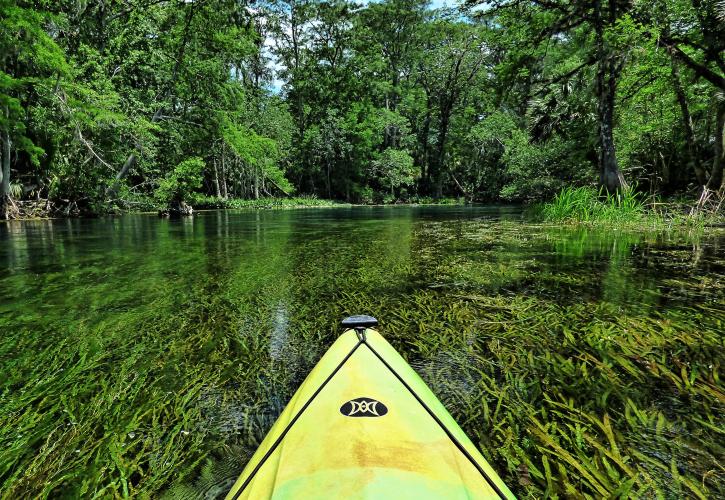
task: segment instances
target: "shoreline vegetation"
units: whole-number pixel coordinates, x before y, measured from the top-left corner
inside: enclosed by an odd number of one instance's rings
[[[384,0],[359,5],[349,0],[263,3],[251,9],[238,2],[193,1],[92,3],[0,0],[0,121],[0,220],[55,214],[65,216],[154,208],[171,216],[190,214],[197,196],[239,200],[302,196],[361,204],[456,197],[479,203],[546,203],[563,190],[594,185],[613,195],[631,188],[668,199],[689,195],[698,214],[722,194],[725,162],[725,14],[722,1],[659,0],[651,5],[603,0],[599,2],[462,1],[441,9],[423,0]],[[625,220],[626,206],[619,214],[598,208],[582,214],[587,221]],[[254,206],[261,202],[239,202],[229,205]]]
[[[443,198],[438,200],[431,198],[416,198],[403,202],[381,203],[352,203],[342,200],[331,200],[308,195],[281,198],[276,197],[253,199],[223,199],[212,197],[199,196],[195,198],[194,206],[200,210],[219,209],[275,209],[298,208],[339,207],[362,206],[425,206],[462,205],[466,204],[465,198]]]
[[[712,195],[706,199],[707,203],[695,203],[690,200],[676,199],[665,201],[653,196],[648,197],[632,188],[625,189],[613,194],[590,187],[582,187],[576,188],[566,187],[557,194],[552,201],[532,206],[531,211],[535,217],[544,222],[569,225],[577,224],[619,228],[650,228],[656,230],[665,230],[675,228],[704,228],[710,226],[722,225],[725,221],[722,210],[724,196]]]
[[[331,200],[309,195],[282,197],[264,197],[256,199],[217,198],[198,194],[194,194],[187,204],[193,208],[192,212],[215,210],[234,210],[251,209],[264,210],[313,208],[393,206],[460,206],[470,204],[463,198],[446,198],[436,199],[424,197],[409,200],[404,202],[382,203],[351,203],[341,200]],[[150,199],[125,200],[104,212],[81,212],[76,206],[53,203],[49,200],[35,200],[16,203],[19,208],[18,216],[10,220],[25,221],[49,219],[76,218],[93,218],[107,215],[140,214],[150,214],[155,213],[161,216],[168,216],[164,206]]]
[[[725,226],[725,215],[722,209],[725,197],[712,193],[705,203],[696,203],[692,200],[681,199],[663,200],[653,196],[648,197],[632,188],[613,194],[590,187],[565,187],[548,202],[523,205],[524,216],[532,221],[567,226],[582,225],[586,226],[663,231],[678,229],[702,229]],[[331,200],[309,195],[281,197],[263,197],[256,199],[219,198],[192,192],[187,206],[195,211],[224,210],[273,210],[368,206],[442,206],[483,205],[467,201],[464,197],[435,199],[430,197],[420,197],[407,200],[384,203],[351,203],[341,200]],[[156,213],[160,216],[170,216],[168,210],[156,200],[148,198],[124,201],[112,210],[101,213],[82,213],[71,208],[51,210],[54,205],[48,200],[38,200],[20,205],[31,209],[15,220],[53,219],[71,217],[94,217],[106,215],[120,215],[128,213]]]

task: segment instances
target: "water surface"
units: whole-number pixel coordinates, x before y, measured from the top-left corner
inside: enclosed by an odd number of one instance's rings
[[[382,332],[423,377],[510,486],[519,496],[627,495],[644,497],[725,496],[723,462],[725,389],[717,374],[725,358],[725,234],[714,230],[701,235],[565,228],[527,223],[517,209],[483,207],[357,208],[269,211],[211,211],[177,222],[139,214],[107,219],[13,222],[0,224],[0,490],[5,497],[163,495],[212,498],[228,488],[301,381],[338,334],[339,319],[357,312],[379,317]]]

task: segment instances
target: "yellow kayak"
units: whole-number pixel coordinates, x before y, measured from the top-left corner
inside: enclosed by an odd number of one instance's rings
[[[407,499],[441,498],[462,499],[515,498],[503,482],[425,383],[385,339],[373,328],[378,322],[370,316],[353,316],[342,322],[346,330],[330,348],[307,377],[284,410],[228,494],[227,499],[310,499],[314,498],[377,499],[384,498]]]

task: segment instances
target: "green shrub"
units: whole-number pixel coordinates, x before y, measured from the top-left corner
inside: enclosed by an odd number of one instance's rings
[[[201,187],[203,179],[203,172],[205,164],[201,158],[193,157],[185,160],[180,163],[160,181],[159,185],[153,194],[160,204],[167,205],[173,202],[181,202],[189,200],[192,195],[193,191]]]
[[[387,148],[378,159],[373,161],[371,165],[371,173],[377,176],[383,185],[389,188],[390,195],[384,197],[384,203],[395,201],[395,189],[401,186],[413,184],[419,175],[419,171],[414,164],[413,158],[405,151],[391,148]]]

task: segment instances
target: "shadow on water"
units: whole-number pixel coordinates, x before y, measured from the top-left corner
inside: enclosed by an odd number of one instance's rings
[[[724,496],[723,445],[725,392],[717,374],[723,363],[725,234],[641,233],[528,224],[517,209],[494,207],[367,207],[273,211],[209,211],[178,222],[137,215],[106,219],[0,223],[0,327],[4,333],[0,346],[0,480],[4,497],[134,495],[214,498],[226,491],[307,373],[336,337],[341,317],[365,311],[381,319],[381,331],[427,382],[515,492],[521,496],[574,495],[574,491],[596,496]]]

